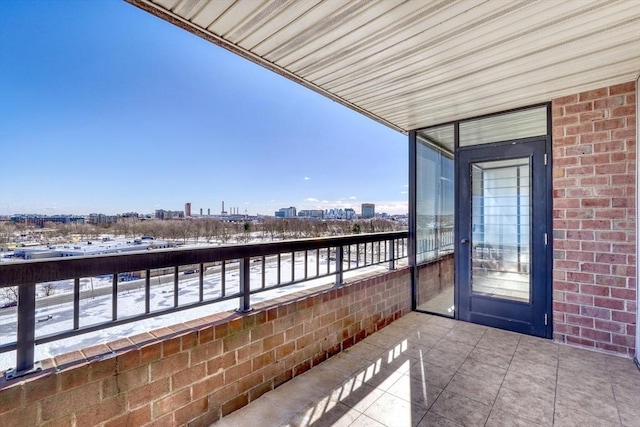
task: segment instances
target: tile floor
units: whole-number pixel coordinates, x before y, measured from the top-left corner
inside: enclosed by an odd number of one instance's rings
[[[414,426],[627,426],[640,427],[640,372],[632,360],[557,344],[549,341],[449,319],[417,313],[410,313],[344,352],[335,356],[215,423],[214,427],[237,426],[384,426],[391,427]]]

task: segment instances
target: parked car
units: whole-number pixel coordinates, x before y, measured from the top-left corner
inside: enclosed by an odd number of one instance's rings
[[[5,303],[2,308],[5,308],[14,307],[18,305],[17,301],[10,301],[6,303]]]

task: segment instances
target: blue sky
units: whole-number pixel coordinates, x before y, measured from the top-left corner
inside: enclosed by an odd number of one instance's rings
[[[407,137],[122,1],[112,0],[75,1],[67,0],[30,1],[2,0],[0,4],[0,214],[27,213],[59,214],[118,213],[131,211],[150,213],[157,209],[183,210],[185,202],[192,202],[192,212],[219,212],[221,202],[252,214],[271,214],[280,207],[295,206],[299,209],[353,207],[360,213],[360,203],[374,202],[378,212],[401,213],[407,212]]]

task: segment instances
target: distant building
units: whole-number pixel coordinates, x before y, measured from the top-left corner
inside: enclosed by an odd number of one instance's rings
[[[364,218],[374,218],[375,216],[375,204],[369,203],[363,203],[361,206],[361,217]]]
[[[160,209],[159,209],[155,211],[155,218],[163,220],[176,219],[184,218],[184,214],[183,211],[172,211]]]
[[[344,219],[351,220],[355,219],[356,217],[356,213],[354,209],[350,208],[346,208],[344,211]]]
[[[297,216],[296,212],[297,212],[295,207],[291,207],[287,208],[282,208],[275,212],[275,217],[286,218],[296,217]]]
[[[299,217],[315,219],[323,219],[324,217],[324,211],[322,210],[300,210],[297,215]]]
[[[141,215],[136,212],[125,212],[127,213],[123,213],[119,216],[122,218],[129,218],[140,219],[141,217]]]
[[[103,224],[112,224],[117,222],[118,217],[115,215],[107,215],[100,213],[91,213],[89,216],[88,222],[92,224],[102,225]]]
[[[185,205],[185,210],[184,210],[186,218],[191,216],[191,203],[189,202],[188,201]]]
[[[51,215],[53,216],[34,214],[20,214],[10,217],[11,222],[16,223],[43,227],[46,222],[64,224],[84,224],[85,220],[84,216],[70,215]]]

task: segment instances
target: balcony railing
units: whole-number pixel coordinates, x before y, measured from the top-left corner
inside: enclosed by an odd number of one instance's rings
[[[337,237],[239,245],[197,247],[178,249],[160,249],[118,254],[62,258],[32,261],[21,261],[0,264],[0,288],[17,287],[17,330],[16,341],[0,345],[0,353],[16,350],[16,368],[5,372],[5,378],[15,378],[40,369],[34,358],[35,346],[111,327],[232,299],[238,299],[238,312],[251,311],[251,295],[310,280],[335,275],[335,285],[342,285],[344,272],[385,263],[393,271],[397,260],[407,256],[407,232],[389,232]],[[36,336],[36,312],[43,299],[36,299],[37,286],[44,288],[52,283],[63,287],[68,284],[68,291],[47,298],[56,298],[60,304],[66,303],[72,306],[70,328]],[[85,322],[94,315],[81,309],[81,299],[96,295],[111,295],[110,320],[95,323]],[[124,313],[118,306],[119,297],[126,292],[140,292],[145,306],[139,314]],[[88,277],[93,285],[93,279],[107,280],[107,286],[82,290],[82,284],[87,282]],[[195,288],[194,298],[181,298],[185,287]],[[162,304],[152,307],[152,298],[165,297]]]

